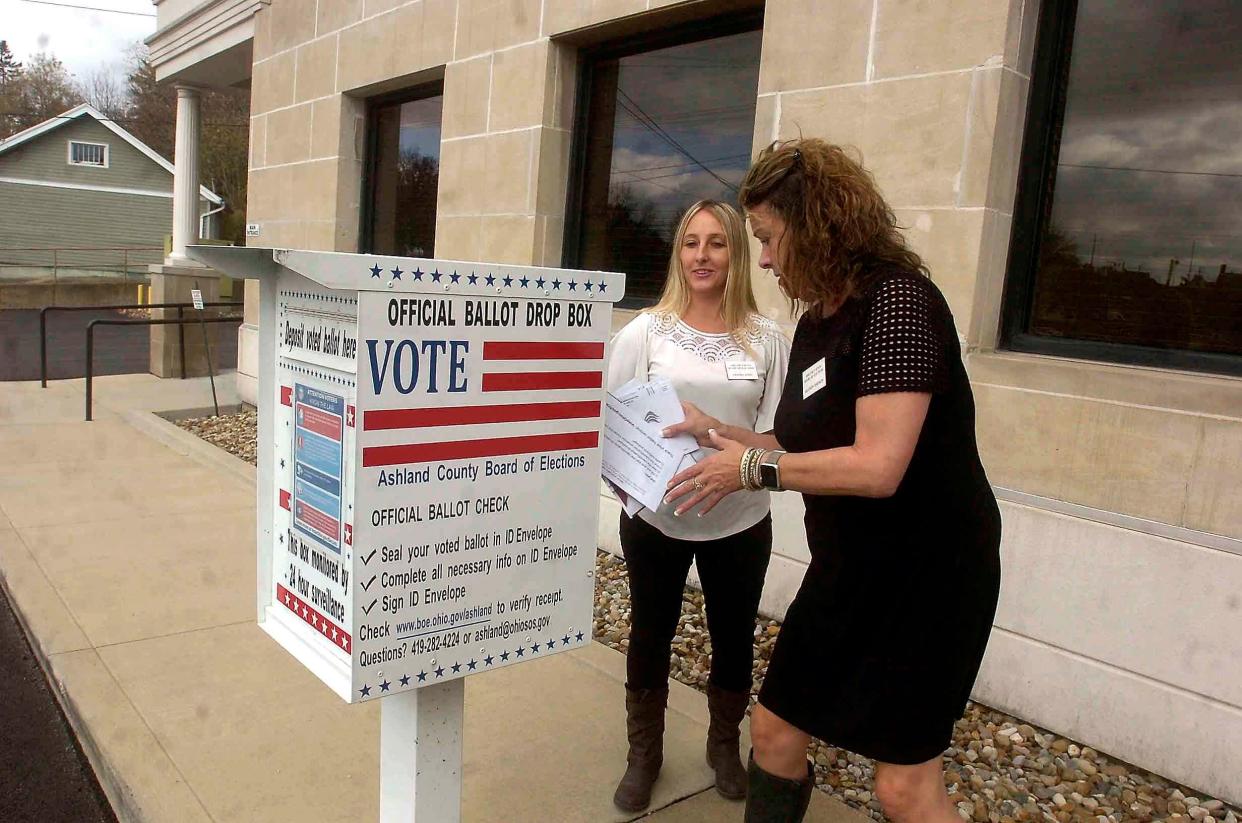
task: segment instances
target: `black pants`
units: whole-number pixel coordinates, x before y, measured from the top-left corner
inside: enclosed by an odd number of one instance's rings
[[[681,615],[682,594],[691,562],[696,561],[704,596],[708,628],[712,646],[710,682],[723,690],[749,693],[751,688],[755,621],[771,551],[772,533],[770,516],[742,532],[712,541],[688,541],[668,537],[640,518],[620,514],[620,539],[627,566],[631,597],[631,630],[627,664],[627,685],[632,689],[663,688],[669,679],[671,643]]]

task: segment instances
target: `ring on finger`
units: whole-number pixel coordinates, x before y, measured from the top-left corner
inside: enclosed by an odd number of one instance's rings
[[[693,486],[697,491],[701,491],[704,487],[702,482],[700,478],[695,477],[692,482]]]

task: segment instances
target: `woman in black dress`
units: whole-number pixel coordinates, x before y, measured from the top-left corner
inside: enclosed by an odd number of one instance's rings
[[[1000,514],[979,457],[974,432],[973,400],[950,310],[919,257],[908,249],[870,174],[838,147],[814,138],[773,145],[760,154],[739,194],[762,250],[760,265],[774,272],[784,293],[806,309],[796,328],[788,374],[773,434],[762,435],[721,424],[693,407],[668,434],[687,431],[721,451],[673,478],[669,494],[680,514],[708,510],[731,492],[764,487],[802,492],[811,563],[785,621],[751,720],[752,754],[746,821],[801,821],[814,779],[805,751],[811,735],[876,760],[876,794],[889,818],[900,823],[957,823],[960,819],[945,791],[941,759],[977,675],[990,631],[999,589]]]

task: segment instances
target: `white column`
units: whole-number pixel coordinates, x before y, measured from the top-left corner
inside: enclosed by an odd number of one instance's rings
[[[199,192],[200,100],[200,90],[191,86],[177,85],[177,102],[174,168],[172,249],[168,263],[180,265],[194,265],[186,256],[186,247],[199,239]]]
[[[460,823],[462,744],[464,712],[464,678],[399,693],[381,699],[380,776],[380,823]]]

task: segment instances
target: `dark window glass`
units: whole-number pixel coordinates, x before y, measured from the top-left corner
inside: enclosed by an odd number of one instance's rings
[[[85,143],[70,141],[71,163],[77,165],[107,166],[107,146],[103,144]]]
[[[666,275],[673,233],[682,211],[698,199],[713,198],[736,204],[737,188],[748,167],[751,154],[758,78],[761,31],[753,30],[617,56],[605,54],[590,60],[586,77],[586,114],[583,124],[579,212],[570,230],[571,264],[583,268],[626,272],[626,305],[650,304],[658,296]]]
[[[373,105],[370,112],[371,146],[369,209],[369,252],[417,257],[434,257],[434,245],[443,97],[438,89],[417,99]]]
[[[1029,269],[1019,330],[1029,338],[1087,341],[1108,345],[1082,348],[1082,355],[1171,364],[1157,352],[1178,352],[1187,366],[1186,351],[1218,358],[1212,362],[1200,358],[1199,367],[1232,369],[1219,355],[1242,355],[1242,4],[1234,0],[1188,0],[1178,3],[1136,3],[1125,0],[1082,0],[1045,13],[1036,79],[1048,104],[1042,111],[1032,108],[1031,127],[1046,133],[1027,143],[1027,159],[1043,150],[1042,185],[1024,179],[1025,218],[1036,224],[1024,259],[1015,259],[1015,266]]]

